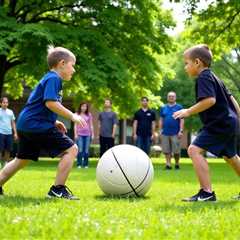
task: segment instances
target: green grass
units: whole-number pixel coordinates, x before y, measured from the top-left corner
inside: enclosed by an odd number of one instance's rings
[[[80,197],[81,201],[51,200],[45,199],[46,193],[54,180],[57,161],[43,160],[32,164],[20,172],[6,184],[4,188],[6,195],[0,198],[0,239],[82,239],[185,239],[240,239],[239,227],[240,221],[240,203],[231,199],[231,196],[239,192],[239,179],[227,165],[221,160],[214,159],[210,160],[213,185],[219,201],[215,203],[186,203],[179,201],[183,197],[190,196],[198,190],[198,186],[190,160],[183,159],[180,171],[163,171],[165,161],[154,159],[155,175],[153,185],[145,198],[137,199],[115,199],[105,197],[99,189],[95,180],[95,172],[96,162],[92,160],[90,169],[78,169],[74,168],[67,184],[76,195]]]

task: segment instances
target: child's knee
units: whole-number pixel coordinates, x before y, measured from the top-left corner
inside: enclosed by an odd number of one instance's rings
[[[191,156],[191,158],[197,154],[201,154],[201,149],[196,146],[192,145],[191,144],[188,148],[188,154],[190,158]]]
[[[69,154],[70,153],[75,156],[77,156],[78,152],[78,147],[75,143],[69,150]]]

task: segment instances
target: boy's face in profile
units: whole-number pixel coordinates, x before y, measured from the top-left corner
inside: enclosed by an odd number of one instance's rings
[[[60,68],[60,72],[61,76],[63,79],[68,81],[71,80],[72,76],[75,71],[74,67],[75,63],[75,60],[72,59],[68,61],[64,60],[62,60],[59,62]]]
[[[190,77],[194,77],[198,75],[198,66],[197,61],[190,58],[189,55],[190,54],[184,54],[184,60],[185,66],[184,68],[187,73]]]

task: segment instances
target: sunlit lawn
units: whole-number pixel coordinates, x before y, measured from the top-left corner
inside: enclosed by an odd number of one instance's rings
[[[87,169],[80,169],[74,168],[67,184],[74,193],[82,199],[78,201],[56,200],[48,200],[44,197],[54,180],[57,161],[43,160],[32,164],[18,174],[5,185],[5,196],[0,198],[0,239],[110,239],[240,239],[239,227],[240,223],[240,203],[230,199],[240,191],[239,179],[233,172],[222,160],[210,159],[213,185],[219,202],[213,203],[185,203],[180,201],[182,197],[190,196],[198,190],[198,185],[189,159],[183,159],[180,171],[173,170],[169,171],[164,170],[164,159],[153,159],[155,171],[154,183],[145,198],[137,199],[114,199],[105,197],[98,187],[95,178],[96,161],[91,158],[91,167]]]

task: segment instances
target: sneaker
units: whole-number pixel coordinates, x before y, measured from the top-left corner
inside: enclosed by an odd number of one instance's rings
[[[3,195],[3,189],[4,188],[0,187],[0,195]]]
[[[171,170],[173,168],[170,166],[166,165],[165,170]]]
[[[240,193],[237,195],[232,197],[232,199],[236,200],[240,200]]]
[[[192,197],[182,199],[182,201],[189,202],[194,202],[198,201],[202,202],[207,201],[216,201],[216,197],[215,192],[210,193],[205,191],[202,189],[201,188],[197,194],[192,196]]]
[[[175,165],[175,169],[178,170],[180,169],[180,166],[179,165]]]
[[[77,166],[78,169],[81,169],[81,166]]]
[[[73,194],[70,189],[66,186],[62,185],[57,185],[59,186],[52,186],[49,191],[47,195],[48,198],[63,198],[71,200],[79,200],[79,198],[73,195]]]
[[[87,169],[89,167],[87,166],[83,167]]]

